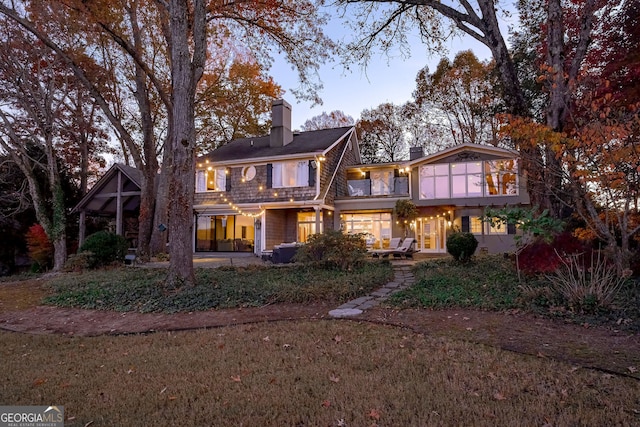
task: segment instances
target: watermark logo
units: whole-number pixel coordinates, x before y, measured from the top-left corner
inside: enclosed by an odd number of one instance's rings
[[[0,406],[0,427],[64,427],[64,406]]]

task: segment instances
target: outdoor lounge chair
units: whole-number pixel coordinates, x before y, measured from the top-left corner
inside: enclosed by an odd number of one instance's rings
[[[387,257],[401,246],[402,238],[391,238],[389,242],[389,247],[382,249],[371,249],[367,252],[371,253],[372,257],[377,258],[381,256]]]
[[[413,257],[413,253],[416,252],[413,246],[415,239],[410,237],[404,239],[402,245],[395,250],[390,253],[395,257],[393,258],[400,258],[404,255],[408,259]]]

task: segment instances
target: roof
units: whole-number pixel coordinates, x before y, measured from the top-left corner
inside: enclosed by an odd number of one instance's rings
[[[124,208],[131,210],[137,209],[139,202],[139,195],[130,195],[133,193],[139,193],[141,188],[142,172],[138,169],[124,164],[116,163],[106,172],[78,203],[74,208],[73,211],[87,210],[91,212],[111,213],[115,215],[115,196],[110,197],[98,196],[106,193],[110,194],[117,190],[117,175],[118,171],[122,172],[126,179],[123,183],[123,191],[127,191],[129,195],[125,199]]]
[[[408,165],[413,165],[424,162],[432,162],[461,152],[468,151],[492,155],[498,156],[517,157],[519,153],[515,151],[497,147],[490,145],[486,145],[470,143],[465,143],[463,144],[457,145],[429,155],[405,162]]]
[[[324,153],[353,129],[353,126],[304,132],[298,133],[294,133],[293,141],[284,146],[278,147],[270,147],[270,136],[237,139],[216,149],[203,157],[213,162],[220,162],[243,161],[247,159],[251,159],[281,157],[311,154],[320,154]]]

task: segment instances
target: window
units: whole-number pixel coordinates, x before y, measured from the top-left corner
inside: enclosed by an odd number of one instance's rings
[[[419,184],[420,190],[420,199],[441,199],[450,197],[449,180],[449,164],[440,164],[438,165],[426,165],[420,167],[420,180]]]
[[[298,242],[307,242],[308,238],[312,235],[318,233],[322,233],[323,223],[322,216],[322,212],[319,219],[320,223],[320,230],[316,229],[316,212],[298,212]]]
[[[477,161],[476,162],[462,163],[451,163],[452,197],[475,197],[482,196],[482,169],[481,162]]]
[[[393,170],[389,170],[385,171],[370,171],[371,187],[371,195],[388,195],[393,193],[393,181],[394,175]]]
[[[486,194],[488,196],[518,195],[517,176],[517,159],[510,159],[508,160],[486,161],[485,166]]]
[[[225,168],[217,168],[209,167],[206,169],[201,169],[196,171],[196,192],[219,191],[225,191],[226,185],[226,172]]]
[[[344,225],[344,231],[350,234],[354,234],[363,233],[369,236],[367,244],[374,248],[381,248],[388,247],[391,237],[391,213],[371,213],[369,214],[344,214],[342,218]]]
[[[480,217],[471,217],[470,220],[470,232],[474,234],[482,234],[483,227],[484,223],[482,221]]]
[[[308,161],[296,161],[290,162],[273,163],[273,188],[296,187],[309,186],[309,170]]]

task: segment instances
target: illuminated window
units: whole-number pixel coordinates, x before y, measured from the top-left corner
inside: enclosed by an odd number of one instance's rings
[[[297,187],[308,186],[309,184],[309,170],[308,161],[294,161],[292,162],[282,162],[273,164],[273,188]]]
[[[196,171],[196,192],[219,191],[225,191],[226,187],[226,172],[225,168],[216,168],[210,167],[206,169],[200,169]]]

